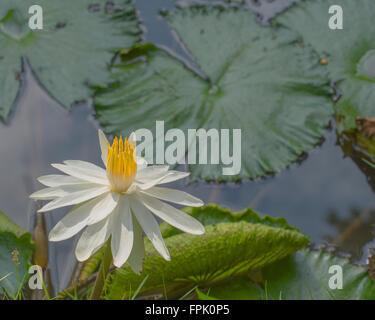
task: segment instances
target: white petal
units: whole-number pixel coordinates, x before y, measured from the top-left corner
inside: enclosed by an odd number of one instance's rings
[[[105,186],[97,187],[98,186],[69,194],[61,198],[59,198],[50,202],[40,209],[38,212],[45,212],[62,207],[67,206],[78,204],[86,201],[101,195],[109,191],[109,187]]]
[[[101,151],[101,157],[103,162],[106,167],[107,165],[108,145],[108,141],[105,135],[102,130],[99,129],[98,132],[99,140]]]
[[[135,182],[131,184],[129,188],[124,194],[129,195],[133,194],[136,190],[137,192],[138,187],[137,186],[137,182],[136,184]]]
[[[104,168],[103,170],[105,175],[101,174],[99,176],[99,172],[93,172],[93,170],[89,170],[68,165],[60,164],[52,164],[53,167],[67,174],[80,179],[90,182],[105,185],[109,185]]]
[[[143,205],[147,208],[153,213],[171,225],[185,232],[199,235],[205,232],[204,226],[197,220],[191,216],[173,207],[154,198],[144,194],[140,194],[141,201]]]
[[[164,176],[166,177],[164,178],[157,183],[159,184],[163,184],[173,182],[184,178],[190,175],[190,172],[183,172],[171,170],[171,171],[168,172],[168,175]]]
[[[129,137],[128,140],[131,145],[134,143],[136,143],[136,137],[135,132],[132,132]]]
[[[133,229],[133,234],[134,238],[133,243],[133,247],[130,255],[127,261],[129,264],[131,268],[135,273],[139,274],[142,272],[143,266],[143,261],[145,253],[143,234],[143,231],[137,220],[134,215],[132,215]]]
[[[87,224],[90,225],[94,224],[102,220],[108,216],[114,211],[118,204],[120,197],[121,196],[117,193],[110,192],[101,197],[102,199],[93,209],[88,221]]]
[[[128,198],[122,197],[121,201],[112,215],[112,235],[111,244],[112,254],[114,261],[114,265],[117,267],[121,267],[127,260],[132,250],[133,244],[133,230],[132,215],[130,211],[129,202]]]
[[[45,188],[31,194],[30,197],[31,199],[42,200],[49,200],[58,198],[63,197],[71,193],[89,189],[95,187],[99,186],[98,185],[90,183],[85,182],[80,184],[66,185],[57,187]]]
[[[56,224],[49,234],[49,241],[61,241],[69,238],[73,236],[82,230],[87,224],[91,215],[95,214],[95,212],[98,208],[98,204],[100,204],[107,195],[106,194],[101,196],[84,203],[76,206],[68,212],[66,216]]]
[[[167,188],[155,187],[151,188],[141,192],[150,196],[155,197],[162,200],[167,201],[181,205],[187,206],[198,207],[202,206],[204,204],[203,201],[185,192],[173,189]]]
[[[138,172],[137,171],[136,180],[141,183],[145,183],[152,179],[157,179],[164,175],[168,172],[169,166],[149,166],[145,168]]]
[[[78,261],[85,261],[107,241],[111,233],[110,223],[110,219],[109,217],[101,221],[96,224],[89,226],[87,228],[83,233],[79,240],[75,251],[76,257]]]
[[[146,235],[150,240],[154,246],[157,251],[161,254],[163,258],[169,261],[170,257],[167,247],[166,247],[159,229],[159,226],[156,220],[150,212],[138,201],[136,197],[131,197],[131,207],[132,211],[140,224]]]
[[[137,172],[135,183],[141,190],[145,190],[150,188],[158,184],[162,184],[172,182],[186,177],[191,174],[188,172],[170,171],[166,170],[166,166],[150,166],[139,172]]]
[[[134,187],[132,190],[129,189],[128,192],[135,190],[138,188],[142,190],[146,190],[151,188],[160,183],[161,180],[164,179],[164,176],[162,176],[157,179],[151,180],[146,183],[142,183],[136,182],[133,183]]]
[[[29,196],[31,199],[40,200],[52,200],[61,197],[65,196],[67,193],[60,188],[58,187],[54,187],[52,188],[45,188],[40,190],[33,193]]]
[[[106,221],[109,223],[104,225],[106,229],[106,233],[104,241],[98,241],[94,242],[90,249],[91,255],[99,249],[108,238],[110,234],[111,230],[111,216],[109,216],[117,206],[118,201],[121,196],[117,194],[114,194],[110,192],[99,197],[97,199],[91,200],[93,203],[89,209],[89,213],[87,217],[84,222],[91,230],[91,226],[100,226],[100,222]],[[100,221],[94,224],[92,223],[96,221]],[[104,234],[98,234],[100,239],[100,235]]]
[[[85,183],[85,181],[71,176],[61,175],[45,175],[47,176],[42,176],[36,179],[40,182],[40,183],[46,186],[51,187],[56,187],[64,185],[79,184]]]
[[[138,171],[136,177],[135,184],[139,186],[142,190],[145,190],[154,186],[155,185],[159,184],[163,184],[173,182],[184,178],[190,175],[190,173],[188,172],[170,171],[166,171],[168,172],[160,173],[152,177],[142,178],[143,179],[138,179]]]
[[[142,170],[146,168],[148,164],[146,160],[144,158],[140,157],[136,157],[137,165],[137,172]]]
[[[78,160],[67,160],[63,162],[68,166],[72,167],[85,171],[89,174],[97,177],[100,178],[106,177],[106,171],[105,169],[94,164],[89,162]]]

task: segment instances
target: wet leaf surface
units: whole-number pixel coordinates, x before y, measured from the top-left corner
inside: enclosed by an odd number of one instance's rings
[[[208,285],[214,282],[221,281],[248,271],[259,269],[290,254],[307,245],[309,238],[290,227],[273,227],[268,225],[270,221],[257,217],[258,223],[247,223],[245,214],[242,222],[240,217],[237,222],[222,222],[217,218],[216,223],[206,226],[206,234],[198,236],[187,234],[179,234],[167,237],[165,241],[171,256],[171,262],[165,261],[146,240],[146,253],[143,272],[138,276],[126,265],[115,271],[108,286],[108,299],[129,299],[145,277],[149,275],[148,279],[140,291],[141,295],[163,295],[163,287],[166,286],[169,296],[177,293],[184,288],[194,287],[194,285]],[[208,206],[207,210],[211,211],[213,207]],[[257,213],[252,213],[254,218]],[[220,208],[216,207],[220,213]],[[275,223],[279,223],[276,218]],[[201,210],[205,210],[204,206]]]
[[[336,257],[323,251],[304,249],[271,265],[266,267],[262,270],[263,282],[261,286],[254,283],[248,278],[244,277],[210,289],[210,296],[222,299],[247,299],[252,300],[256,299],[289,300],[334,300],[338,299],[347,300],[373,300],[375,297],[375,281],[369,277],[367,268],[351,264],[348,259]],[[338,289],[330,288],[329,282],[330,278],[336,274],[336,272],[329,272],[330,266],[337,266],[342,268],[343,284],[342,289]]]
[[[68,109],[73,102],[85,100],[90,96],[91,91],[86,84],[94,84],[106,82],[109,76],[108,67],[115,51],[124,47],[133,45],[138,39],[139,31],[135,17],[134,9],[129,0],[118,0],[111,3],[121,10],[107,9],[108,1],[102,0],[82,0],[78,1],[42,0],[37,3],[43,8],[43,30],[31,30],[28,26],[29,15],[28,10],[36,2],[31,0],[2,0],[0,6],[0,117],[4,119],[8,117],[17,95],[19,87],[19,75],[23,70],[22,57],[27,58],[37,78],[44,88],[61,104]],[[93,4],[98,5],[98,10],[94,11],[90,10]]]
[[[375,29],[373,18],[375,10],[375,2],[371,0],[360,0],[356,1],[348,0],[303,0],[276,18],[276,23],[287,27],[298,32],[304,43],[312,45],[322,58],[328,60],[327,69],[329,70],[331,79],[340,82],[336,83],[342,93],[342,97],[335,106],[335,110],[339,132],[356,127],[356,117],[373,118],[375,114],[374,104],[375,96]],[[342,30],[329,30],[327,24],[331,15],[328,15],[328,8],[332,5],[340,5],[344,13],[344,25]]]
[[[179,128],[183,130],[199,128],[242,129],[242,166],[239,175],[225,176],[222,172],[223,164],[191,165],[192,179],[218,180],[223,181],[253,178],[280,171],[298,159],[302,153],[316,145],[328,124],[332,114],[331,93],[325,74],[325,66],[320,65],[319,59],[310,48],[298,46],[296,34],[283,29],[262,28],[255,23],[253,14],[249,10],[223,9],[199,6],[186,9],[180,9],[164,14],[172,29],[176,31],[181,41],[194,58],[202,73],[190,70],[181,62],[162,50],[145,45],[144,50],[134,49],[138,55],[136,60],[129,60],[129,52],[124,58],[123,64],[114,67],[113,85],[98,91],[95,105],[98,119],[107,132],[125,135],[139,128],[146,128],[155,131],[155,120],[165,120],[165,132],[170,128]],[[190,140],[185,142],[187,148],[192,148]]]

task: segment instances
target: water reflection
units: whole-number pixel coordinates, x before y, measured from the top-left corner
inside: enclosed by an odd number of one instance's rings
[[[374,239],[375,233],[374,224],[375,226],[375,210],[365,209],[361,211],[353,207],[348,217],[344,218],[337,212],[333,210],[329,211],[326,218],[327,222],[336,229],[336,234],[328,235],[324,237],[329,243],[342,250],[351,254],[353,259],[358,260],[367,252],[363,252],[363,247]]]
[[[365,160],[370,162],[375,163],[375,138],[368,139],[364,134],[356,132],[345,132],[337,138],[338,143],[341,146],[345,156],[350,157],[357,166],[363,173],[366,177],[369,184],[375,193],[375,170],[364,161]]]

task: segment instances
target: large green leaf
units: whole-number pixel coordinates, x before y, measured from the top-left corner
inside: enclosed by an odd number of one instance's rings
[[[214,286],[209,288],[209,295],[203,293],[205,292],[197,292],[198,299],[203,300],[217,299],[224,300],[264,300],[268,298],[264,289],[260,284],[256,283],[250,278],[245,275],[243,276],[237,277],[222,284]]]
[[[375,110],[373,103],[375,96],[375,28],[373,17],[375,13],[375,2],[371,0],[306,0],[297,4],[292,8],[279,16],[276,21],[281,24],[299,32],[304,42],[312,45],[328,62],[327,67],[333,80],[342,80],[338,85],[342,92],[342,97],[336,105],[335,110],[340,130],[356,127],[355,117],[375,117]],[[332,5],[339,5],[343,8],[344,22],[342,30],[329,30],[328,25],[328,20],[332,16],[328,14],[328,8]]]
[[[260,217],[259,214],[249,207],[239,212],[232,211],[226,208],[220,207],[214,204],[209,204],[202,207],[188,207],[183,209],[183,211],[191,215],[198,220],[205,226],[214,225],[223,222],[235,222],[244,221],[255,224],[261,224],[273,227],[294,231],[298,231],[298,229],[289,225],[284,217],[279,217],[275,218],[267,215]],[[164,238],[181,233],[181,231],[164,222],[160,226]]]
[[[115,271],[108,287],[108,299],[127,299],[135,292],[144,278],[148,276],[147,280],[141,288],[140,293],[165,294],[169,295],[193,286],[197,284],[205,285],[252,270],[257,270],[288,255],[305,246],[309,240],[306,236],[298,232],[285,229],[272,227],[259,223],[253,224],[243,221],[231,223],[220,223],[213,226],[207,226],[205,235],[197,236],[186,234],[180,234],[168,237],[165,241],[171,255],[171,262],[165,261],[153,248],[148,241],[146,245],[146,253],[143,272],[139,275],[135,274],[127,265]]]
[[[3,289],[10,295],[16,296],[19,292],[28,275],[28,267],[34,246],[31,240],[31,234],[23,230],[15,224],[0,211],[0,295]],[[18,254],[18,263],[16,266],[14,259],[14,254]]]
[[[0,117],[5,119],[9,113],[17,95],[19,85],[18,81],[22,68],[22,57],[26,57],[39,81],[54,98],[68,109],[73,102],[88,99],[90,91],[86,83],[102,83],[107,81],[109,76],[108,65],[111,61],[115,50],[133,45],[138,39],[138,29],[133,7],[130,0],[118,0],[109,2],[104,0],[40,0],[36,3],[43,8],[43,30],[31,30],[28,25],[28,21],[31,16],[28,12],[30,7],[36,4],[34,0],[1,0],[0,7]]]
[[[330,100],[330,91],[325,74],[325,67],[320,65],[318,56],[309,48],[300,46],[297,42],[295,34],[287,30],[260,27],[254,21],[254,16],[250,11],[200,6],[176,10],[166,14],[166,18],[195,61],[196,67],[192,70],[166,52],[145,44],[144,48],[138,46],[124,56],[124,63],[114,68],[113,85],[98,91],[95,104],[98,119],[107,132],[125,135],[139,128],[155,129],[155,120],[165,120],[165,129],[178,128],[183,130],[196,128],[215,129],[242,129],[242,165],[240,173],[234,176],[222,175],[222,165],[191,165],[192,179],[201,178],[212,180],[236,180],[247,177],[253,178],[281,170],[294,161],[305,151],[315,145],[321,137],[333,111]],[[187,147],[192,140],[186,142]]]
[[[340,258],[319,250],[311,250],[305,249],[297,252],[293,255],[278,261],[262,270],[263,282],[261,287],[253,282],[248,277],[242,277],[221,285],[210,288],[210,296],[221,299],[272,299],[305,300],[316,299],[323,300],[340,299],[344,300],[351,299],[375,299],[375,281],[369,276],[367,268],[351,264],[348,259]],[[334,274],[329,272],[330,267],[336,265],[342,267],[343,283],[343,289],[333,289],[329,288],[329,280]]]
[[[271,19],[281,12],[285,10],[294,3],[301,0],[220,0],[206,0],[203,2],[215,5],[217,5],[221,3],[225,5],[228,4],[236,6],[241,6],[250,9],[257,14],[258,20],[263,24],[265,24]],[[176,5],[183,6],[197,4],[202,4],[202,0],[175,0]]]
[[[249,207],[242,211],[236,212],[213,204],[209,204],[202,207],[187,207],[182,210],[197,219],[205,226],[214,225],[223,222],[237,222],[244,221],[255,224],[259,223],[265,225],[277,228],[281,228],[293,231],[298,231],[298,229],[289,225],[284,217],[279,217],[275,218],[267,215],[260,217],[259,214]],[[86,261],[84,263],[80,273],[79,279],[85,279],[99,268],[105,248],[103,247]],[[163,238],[166,238],[183,232],[173,227],[165,222],[160,223],[160,228]]]
[[[273,298],[283,297],[281,299],[375,299],[375,281],[369,277],[367,269],[361,266],[352,265],[348,259],[340,258],[318,250],[301,250],[291,257],[286,258],[263,270],[263,279],[267,280],[269,296]],[[329,288],[329,279],[334,275],[329,273],[329,268],[334,265],[342,266],[343,278],[343,289],[339,289],[333,290]]]

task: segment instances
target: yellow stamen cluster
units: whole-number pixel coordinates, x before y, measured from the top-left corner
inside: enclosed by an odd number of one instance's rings
[[[113,191],[121,193],[127,191],[135,179],[137,168],[135,149],[135,142],[131,145],[126,137],[124,141],[121,136],[119,140],[116,136],[111,147],[108,142],[107,167],[107,176],[111,184]]]

